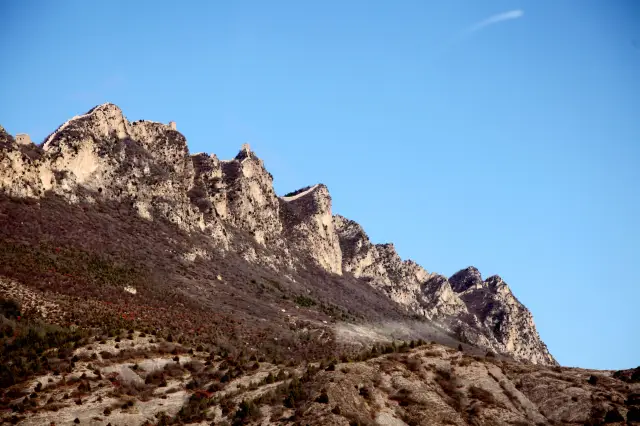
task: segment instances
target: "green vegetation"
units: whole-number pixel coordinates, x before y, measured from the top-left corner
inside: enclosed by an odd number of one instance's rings
[[[181,423],[188,423],[201,421],[205,419],[205,412],[210,404],[210,400],[202,397],[198,394],[193,394],[188,401],[180,410],[176,416],[176,420]]]
[[[69,370],[73,362],[71,355],[73,348],[86,336],[85,332],[48,324],[22,316],[18,304],[14,301],[0,298],[0,344],[2,348],[0,356],[0,387],[7,387],[25,380],[33,375],[49,371],[65,372]]]
[[[300,381],[297,377],[293,377],[290,381],[279,388],[279,393],[284,395],[284,402],[285,407],[292,408],[298,407],[300,403],[306,400],[306,393],[304,390]]]
[[[21,316],[20,310],[20,306],[16,301],[2,298],[0,301],[0,314],[6,318],[10,319],[14,319]]]
[[[4,241],[0,243],[0,273],[23,282],[35,282],[41,280],[62,288],[73,287],[82,283],[85,288],[89,282],[99,288],[106,286],[115,286],[119,288],[140,282],[142,273],[132,266],[120,264],[105,258],[76,249],[56,246],[44,243],[37,245],[25,245]]]
[[[302,307],[309,307],[313,306],[317,304],[315,300],[311,298],[306,296],[300,295],[295,298],[295,303]]]
[[[260,419],[262,415],[259,407],[252,401],[243,400],[239,405],[234,417],[233,425],[241,425],[245,424],[250,421],[256,421]]]

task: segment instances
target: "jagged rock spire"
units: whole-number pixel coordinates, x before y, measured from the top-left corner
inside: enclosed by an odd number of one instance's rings
[[[473,286],[477,285],[481,285],[483,281],[481,274],[478,269],[472,266],[471,266],[459,271],[449,278],[449,282],[450,282],[453,290],[457,292],[462,292]]]

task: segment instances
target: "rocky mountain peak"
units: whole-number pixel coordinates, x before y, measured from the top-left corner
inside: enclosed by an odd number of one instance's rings
[[[350,237],[354,237],[362,236],[366,237],[366,234],[363,228],[356,222],[338,214],[334,215],[334,223],[336,227],[340,229],[340,231],[344,238]]]
[[[248,262],[258,263],[284,276],[298,265],[307,265],[311,262],[345,285],[357,279],[374,289],[376,295],[386,295],[398,308],[413,315],[421,315],[460,335],[473,344],[534,362],[551,364],[555,362],[538,336],[530,312],[513,296],[506,283],[496,275],[484,281],[477,268],[467,267],[449,278],[429,272],[414,261],[401,258],[393,243],[374,244],[358,222],[333,214],[331,194],[324,184],[310,185],[278,198],[273,187],[273,178],[260,158],[245,143],[233,160],[220,160],[213,154],[201,153],[190,155],[185,137],[168,124],[142,120],[129,122],[117,105],[105,103],[69,120],[44,140],[43,149],[35,146],[19,146],[7,132],[0,128],[0,190],[12,196],[42,198],[51,194],[73,203],[95,204],[106,201],[113,205],[125,205],[146,221],[166,221],[189,233],[204,233],[219,250],[237,252]]]
[[[252,154],[252,152],[248,143],[244,143],[241,147],[240,151],[238,153],[235,158],[236,160],[241,161],[247,158],[251,158]]]
[[[457,292],[462,292],[473,286],[482,285],[483,282],[481,274],[478,269],[472,266],[471,266],[459,271],[449,278],[449,281],[453,290]]]
[[[13,136],[8,133],[4,128],[5,127],[0,126],[0,149],[10,149],[14,146],[15,142]]]
[[[485,280],[487,286],[494,291],[504,293],[512,293],[508,285],[501,277],[497,275],[493,275]]]
[[[44,140],[43,147],[46,151],[58,145],[63,141],[74,142],[82,141],[89,136],[99,139],[115,136],[121,139],[127,136],[129,131],[129,124],[123,114],[121,109],[115,105],[110,103],[106,103],[95,107],[84,114],[76,116],[68,120],[60,126]]]

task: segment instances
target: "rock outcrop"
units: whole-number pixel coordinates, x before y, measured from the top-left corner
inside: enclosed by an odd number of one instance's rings
[[[80,116],[76,116],[62,125],[44,141],[42,155],[33,160],[19,156],[15,149],[3,153],[1,189],[14,196],[42,197],[47,190],[63,196],[73,203],[81,201],[94,202],[98,197],[132,204],[141,216],[150,220],[159,215],[184,229],[205,229],[202,216],[188,198],[187,194],[193,179],[193,168],[184,136],[164,124],[142,121],[130,123],[123,117],[121,109],[112,104],[103,104]],[[20,173],[20,179],[15,178],[15,173]]]
[[[514,296],[509,287],[499,276],[492,276],[483,281],[478,270],[472,266],[455,274],[449,280],[460,299],[464,301],[467,308],[484,330],[484,335],[492,337],[497,351],[511,354],[518,359],[528,360],[536,364],[554,364],[555,361],[537,333],[531,312]]]
[[[18,144],[14,138],[0,125],[0,172],[0,188],[4,192],[12,196],[21,197],[38,197],[42,192],[42,185],[37,182],[35,178],[38,169],[39,159],[43,151],[33,144],[26,146]]]
[[[412,261],[402,261],[392,244],[373,244],[359,224],[336,214],[334,218],[335,227],[339,237],[343,255],[343,265],[345,272],[351,272],[354,276],[365,278],[374,286],[382,290],[395,301],[430,318],[434,318],[443,315],[453,315],[466,311],[464,304],[453,292],[446,278],[434,274],[430,274],[419,265]]]
[[[429,312],[431,316],[436,318],[450,316],[456,316],[469,313],[464,303],[453,290],[447,278],[438,274],[432,274],[422,285],[421,299],[424,304],[429,307]]]
[[[273,179],[260,158],[245,145],[234,159],[221,161],[213,154],[189,154],[185,137],[169,125],[146,121],[129,122],[116,105],[106,103],[69,120],[47,137],[41,146],[17,143],[4,129],[0,127],[0,190],[10,196],[39,198],[51,193],[64,197],[70,203],[92,203],[101,200],[131,205],[138,215],[148,220],[166,220],[189,232],[204,232],[223,250],[234,250],[251,262],[260,262],[283,274],[308,260],[334,275],[350,274],[385,294],[408,312],[439,322],[471,343],[536,363],[551,364],[555,363],[536,331],[531,314],[513,295],[507,285],[497,276],[483,281],[478,269],[468,268],[448,278],[429,272],[413,261],[401,259],[393,244],[373,244],[358,223],[332,213],[331,197],[326,186],[318,183],[278,198],[273,188]]]
[[[282,200],[283,222],[288,232],[289,240],[295,245],[297,249],[307,253],[321,266],[328,271],[340,275],[342,274],[342,255],[339,240],[334,228],[331,206],[331,198],[325,185],[319,184],[299,190],[280,198]]]
[[[259,244],[273,243],[282,232],[282,224],[279,218],[279,203],[273,187],[273,177],[264,167],[263,161],[245,146],[232,161],[221,161],[222,171],[222,177],[225,188],[228,214],[226,218],[229,223],[250,233]]]
[[[395,301],[413,311],[448,324],[466,341],[499,352],[508,353],[519,359],[544,364],[554,364],[555,361],[538,335],[530,312],[514,297],[509,288],[499,277],[492,277],[484,282],[478,269],[470,267],[460,271],[448,279],[442,275],[429,273],[414,262],[401,260],[392,244],[373,244],[359,224],[341,216],[335,216],[334,221],[343,254],[343,269],[355,276],[367,279],[371,285],[382,290]]]

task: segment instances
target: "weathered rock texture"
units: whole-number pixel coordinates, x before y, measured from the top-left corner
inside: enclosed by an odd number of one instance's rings
[[[476,268],[470,267],[455,274],[449,279],[441,275],[429,273],[412,261],[402,261],[391,244],[373,245],[360,225],[341,216],[334,216],[335,229],[339,236],[343,255],[343,269],[357,277],[366,278],[373,286],[381,289],[395,301],[430,318],[445,321],[463,340],[498,352],[509,353],[518,359],[545,364],[554,364],[555,361],[538,335],[530,312],[513,295],[506,283],[496,276],[483,281],[480,273]]]
[[[314,186],[302,189],[280,199],[283,201],[283,222],[290,233],[288,237],[298,249],[309,254],[315,261],[325,269],[338,275],[342,275],[342,258],[341,249],[338,237],[334,229],[331,207],[331,198],[325,185],[314,185]]]
[[[458,297],[464,302],[469,312],[484,331],[484,335],[492,337],[497,351],[512,354],[519,359],[526,359],[538,364],[551,364],[555,362],[537,333],[530,311],[514,296],[509,287],[499,276],[493,276],[483,281],[479,272],[476,268],[470,267],[455,274],[449,280]]]
[[[191,202],[187,194],[193,179],[193,167],[184,136],[167,126],[157,123],[141,121],[130,123],[124,118],[120,109],[113,104],[104,104],[93,109],[86,114],[69,120],[45,140],[42,155],[31,160],[14,149],[4,150],[1,155],[2,173],[1,188],[10,195],[40,197],[48,190],[63,196],[73,203],[81,199],[90,201],[100,197],[134,205],[140,216],[150,220],[159,215],[185,229],[205,229],[202,216]]]
[[[279,203],[273,188],[273,178],[266,170],[262,161],[253,153],[246,149],[241,151],[233,160],[221,162],[222,168],[222,176],[226,189],[227,206],[228,212],[227,221],[231,224],[252,234],[258,243],[264,244],[277,238],[282,232],[282,224],[279,219]]]
[[[513,295],[507,285],[497,276],[484,281],[476,268],[468,268],[448,278],[428,272],[413,261],[401,259],[392,244],[373,244],[361,226],[351,220],[333,214],[328,188],[321,184],[307,187],[281,197],[275,195],[272,177],[258,157],[245,145],[234,159],[221,161],[213,154],[189,154],[185,137],[169,125],[146,121],[129,122],[114,104],[103,104],[82,115],[72,118],[47,137],[42,146],[17,144],[13,137],[0,128],[0,189],[10,196],[39,198],[50,192],[64,197],[69,203],[105,201],[128,204],[144,219],[169,221],[184,231],[208,234],[221,250],[234,250],[251,262],[259,262],[283,274],[308,260],[336,276],[350,274],[384,293],[408,312],[440,323],[470,343],[535,363],[550,364],[555,363],[536,331],[531,314]]]

